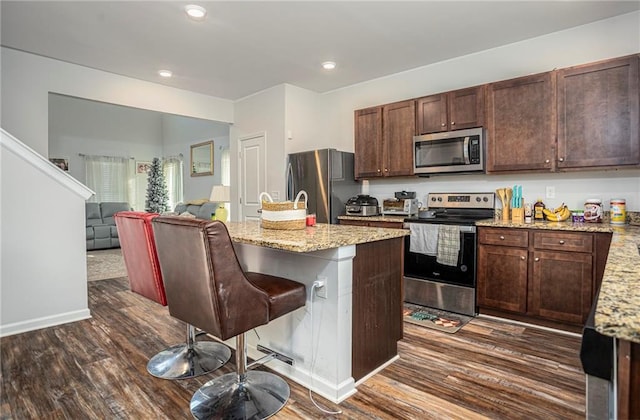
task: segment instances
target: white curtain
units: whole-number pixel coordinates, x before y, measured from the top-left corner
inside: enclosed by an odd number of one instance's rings
[[[183,162],[181,157],[168,157],[163,159],[163,170],[168,193],[168,205],[170,210],[172,211],[178,203],[182,202],[184,198],[183,195]]]
[[[135,187],[133,177],[134,162],[131,158],[102,156],[84,156],[86,175],[86,185],[96,193],[89,201],[98,202],[122,202],[133,203],[135,200]]]
[[[221,151],[221,184],[226,186],[230,186],[230,150],[227,148]]]

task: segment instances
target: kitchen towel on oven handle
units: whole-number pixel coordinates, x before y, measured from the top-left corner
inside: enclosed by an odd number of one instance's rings
[[[436,257],[438,245],[438,239],[439,225],[435,224],[409,223],[410,233],[410,252],[423,254]]]
[[[460,231],[460,227],[456,225],[441,225],[439,229],[438,236],[437,254],[436,261],[437,263],[450,266],[457,266],[459,253],[461,248]]]

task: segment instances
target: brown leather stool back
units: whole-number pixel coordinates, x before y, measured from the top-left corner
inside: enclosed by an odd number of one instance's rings
[[[251,329],[269,322],[269,297],[267,293],[251,284],[247,279],[238,261],[226,227],[224,223],[173,216],[162,216],[155,219],[153,225],[158,253],[164,279],[170,312],[172,316],[183,320],[224,340],[231,338]]]
[[[156,213],[151,213],[131,211],[123,211],[115,214],[114,217],[117,228],[122,254],[124,258],[131,290],[147,298],[163,305],[167,305],[166,295],[155,245],[154,234],[151,221],[160,215]]]

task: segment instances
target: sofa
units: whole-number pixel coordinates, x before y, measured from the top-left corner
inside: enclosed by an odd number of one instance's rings
[[[174,214],[181,215],[185,215],[185,213],[189,213],[197,218],[210,220],[212,215],[214,214],[220,203],[203,200],[195,200],[190,202],[177,204],[174,210]]]
[[[114,218],[114,214],[121,211],[128,211],[132,209],[127,202],[103,202],[99,203],[91,202],[86,202],[86,250],[93,250],[115,248],[120,248],[117,229]]]

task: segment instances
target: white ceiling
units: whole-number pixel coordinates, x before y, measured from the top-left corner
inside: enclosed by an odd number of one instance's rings
[[[324,92],[402,71],[630,12],[640,9],[640,1],[359,1],[338,2],[318,1],[192,1],[2,1],[0,42],[5,46],[105,71],[233,100],[282,83],[288,83],[318,92]],[[191,2],[208,8],[208,16],[203,22],[188,20],[182,8]],[[338,67],[332,72],[324,71],[319,64],[327,60],[337,61]],[[162,68],[173,70],[174,77],[167,80],[159,77],[156,71]]]

